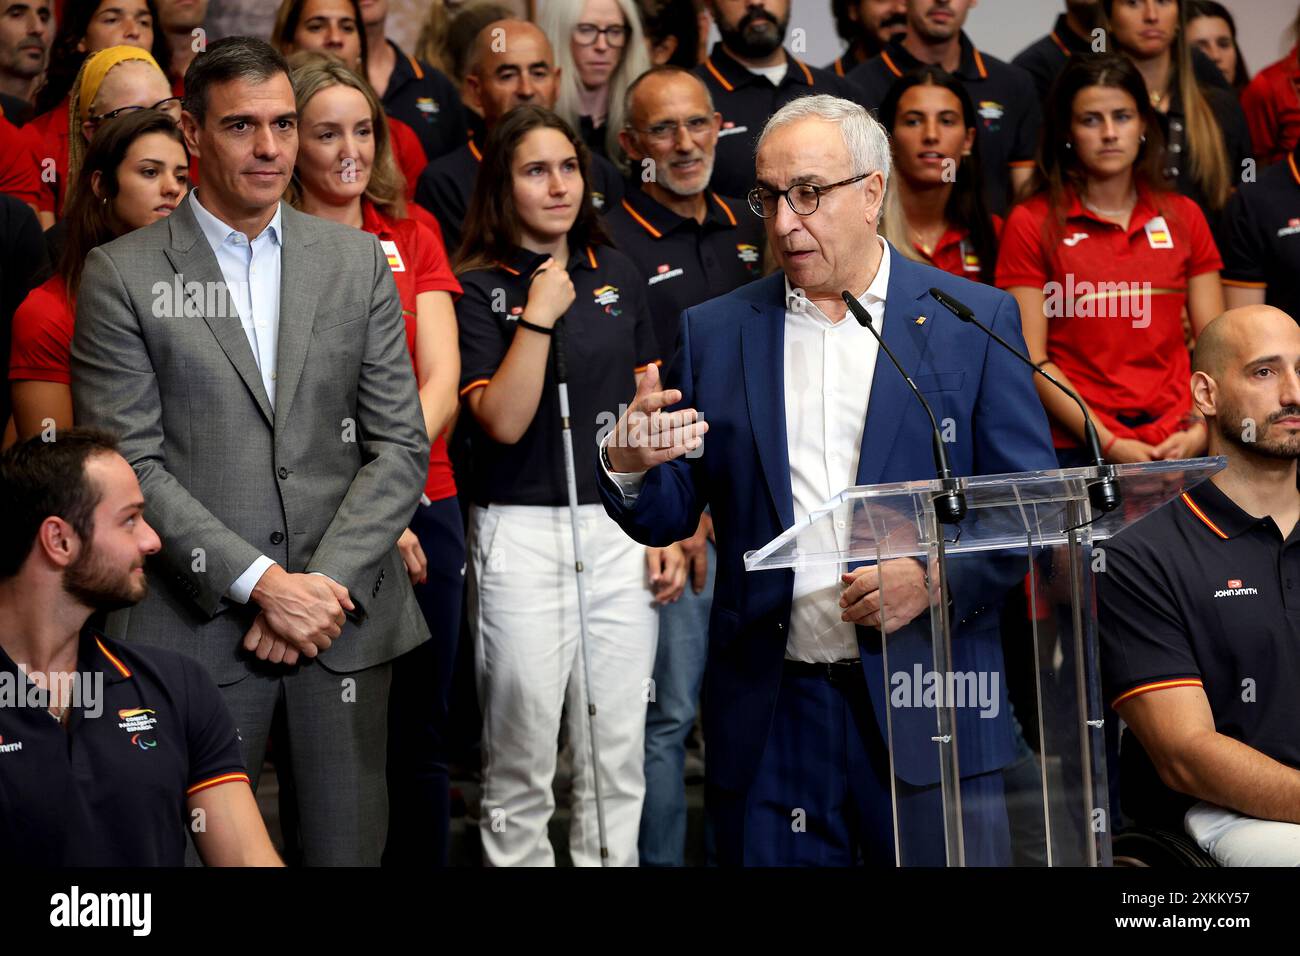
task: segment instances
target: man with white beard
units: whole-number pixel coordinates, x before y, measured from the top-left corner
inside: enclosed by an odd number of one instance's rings
[[[660,354],[667,359],[675,354],[680,317],[684,310],[731,291],[761,276],[762,224],[741,198],[727,198],[709,190],[721,120],[705,84],[691,72],[668,65],[648,70],[626,91],[626,125],[619,139],[630,160],[630,176],[625,196],[608,210],[605,218],[618,245],[646,276],[647,294]],[[705,511],[695,535],[684,542],[691,585],[678,600],[661,608],[659,641],[653,678],[655,692],[648,704],[646,734],[646,789],[639,843],[641,865],[683,865],[686,811],[683,775],[686,738],[693,724],[704,670],[715,561],[711,516]]]

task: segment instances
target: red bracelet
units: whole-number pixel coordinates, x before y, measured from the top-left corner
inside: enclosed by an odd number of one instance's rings
[[[1107,454],[1114,443],[1118,440],[1118,436],[1112,433],[1112,437],[1102,448],[1102,453],[1103,455]]]

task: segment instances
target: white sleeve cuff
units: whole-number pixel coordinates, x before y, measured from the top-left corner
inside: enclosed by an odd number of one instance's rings
[[[250,599],[252,591],[268,568],[276,563],[270,558],[264,555],[256,559],[229,587],[226,596],[229,600],[241,604],[247,604]]]
[[[638,497],[643,485],[646,472],[619,473],[610,471],[605,464],[605,457],[603,450],[607,445],[609,438],[608,435],[600,446],[602,450],[599,456],[601,468],[605,475],[612,480],[626,502],[633,502]]]

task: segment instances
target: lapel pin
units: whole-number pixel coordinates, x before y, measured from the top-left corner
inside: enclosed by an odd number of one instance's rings
[[[920,315],[915,318],[914,323],[919,326],[924,324],[927,319],[926,315]]]

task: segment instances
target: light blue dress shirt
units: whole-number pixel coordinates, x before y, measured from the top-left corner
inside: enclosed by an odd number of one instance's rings
[[[252,239],[225,223],[203,207],[196,188],[184,200],[190,203],[196,219],[216,258],[233,304],[246,334],[272,409],[276,400],[276,377],[281,288],[282,216],[278,206],[268,226]],[[238,603],[247,603],[254,587],[274,561],[263,554],[230,585],[226,597]]]

